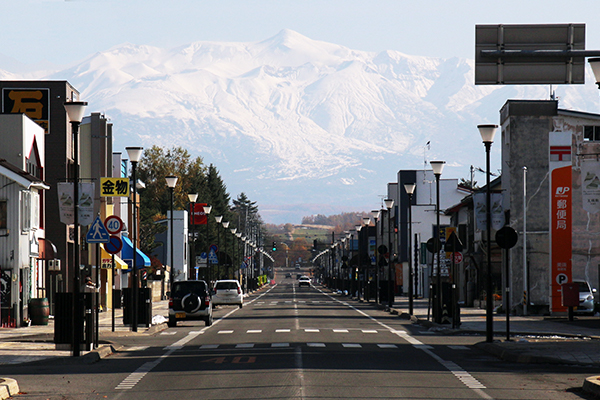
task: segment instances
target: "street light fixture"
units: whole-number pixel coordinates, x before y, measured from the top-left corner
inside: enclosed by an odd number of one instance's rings
[[[196,281],[198,278],[198,269],[196,269],[195,254],[195,204],[198,197],[198,193],[189,193],[188,198],[191,204],[190,221],[190,227],[192,234],[192,238],[190,241],[190,249],[189,253],[190,265],[190,269],[193,265],[195,271]]]
[[[487,275],[486,292],[487,296],[486,305],[486,342],[493,342],[493,293],[491,257],[491,199],[490,176],[490,156],[491,148],[498,125],[488,124],[477,126],[486,149],[486,210],[487,252],[486,256],[487,260]]]
[[[73,272],[73,294],[74,298],[72,311],[74,332],[73,331],[72,341],[73,357],[80,357],[80,344],[83,339],[83,310],[82,299],[80,299],[81,288],[80,283],[80,243],[79,220],[79,139],[79,126],[83,118],[87,102],[73,101],[64,103],[68,121],[71,123],[71,129],[73,137],[73,158],[74,162],[73,175],[74,233],[74,247],[72,268]]]
[[[170,203],[171,207],[170,224],[170,256],[171,272],[169,278],[169,286],[170,298],[172,295],[172,285],[174,277],[174,240],[174,225],[173,227],[174,221],[173,215],[174,213],[174,189],[176,185],[178,180],[178,176],[166,176],[165,179],[170,192]]]
[[[408,250],[407,255],[408,253],[409,281],[408,293],[409,299],[409,315],[413,315],[413,309],[414,305],[413,302],[414,294],[413,290],[414,284],[414,269],[412,263],[412,248],[411,244],[412,238],[412,197],[417,184],[409,183],[404,185],[404,187],[409,199],[408,204]]]
[[[596,83],[600,90],[600,58],[589,58],[588,61],[592,69],[593,73],[594,74]]]
[[[137,185],[136,168],[143,151],[143,147],[126,147],[129,159],[132,166],[132,192],[133,196],[132,209],[132,237],[133,249],[132,272],[132,290],[133,301],[131,302],[133,315],[131,316],[132,326],[132,331],[137,333],[138,317],[139,299],[138,284],[137,253],[137,191],[136,193]]]
[[[436,235],[438,240],[441,240],[440,235],[440,192],[439,181],[446,161],[429,161],[436,179]],[[436,270],[437,274],[436,279],[436,296],[435,323],[441,323],[442,309],[442,301],[441,278],[440,256],[438,248],[436,258],[437,256],[437,266]]]

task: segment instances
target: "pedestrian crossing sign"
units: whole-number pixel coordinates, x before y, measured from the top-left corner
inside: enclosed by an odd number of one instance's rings
[[[109,243],[110,235],[99,216],[98,215],[91,225],[86,237],[86,243]]]

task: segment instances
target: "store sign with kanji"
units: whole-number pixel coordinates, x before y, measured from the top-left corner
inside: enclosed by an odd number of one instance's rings
[[[101,197],[129,197],[129,179],[121,177],[120,178],[102,177],[101,180]]]

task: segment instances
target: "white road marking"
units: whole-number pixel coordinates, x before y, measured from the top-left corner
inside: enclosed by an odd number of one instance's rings
[[[220,346],[217,344],[205,344],[201,346],[200,345],[200,349],[216,349]]]
[[[348,329],[333,329],[333,332],[336,333],[347,333],[349,332]]]
[[[307,346],[310,347],[325,347],[327,346],[323,343],[307,343]]]
[[[351,343],[344,343],[341,345],[345,348],[362,348],[362,346],[361,344]]]
[[[235,331],[231,330],[222,330],[217,332],[219,334],[231,334]]]
[[[262,330],[247,330],[247,332],[245,333],[252,334],[262,333]]]
[[[241,344],[237,344],[236,347],[237,348],[253,348],[254,346],[254,344],[252,343],[245,343]]]
[[[320,331],[321,330],[317,329],[307,328],[309,329],[304,329],[304,332],[309,333],[319,333]]]
[[[288,347],[291,345],[288,343],[273,343],[272,342],[271,347],[277,347],[279,348],[284,347]]]
[[[278,333],[287,333],[291,332],[291,329],[276,329],[275,332]]]
[[[379,332],[376,330],[362,330],[362,333],[365,334],[376,334]]]
[[[395,334],[412,344],[416,348],[420,349],[429,355],[445,367],[464,384],[475,392],[482,398],[488,400],[492,400],[493,398],[483,391],[486,387],[475,378],[461,368],[456,364],[452,362],[443,360],[442,358],[433,353],[431,346],[425,345],[405,331],[401,330],[397,330],[392,328],[346,302],[335,299],[335,298],[319,289],[318,289],[321,293],[335,301],[352,309]]]
[[[384,349],[397,348],[397,345],[393,344],[378,344],[377,346],[380,348]]]

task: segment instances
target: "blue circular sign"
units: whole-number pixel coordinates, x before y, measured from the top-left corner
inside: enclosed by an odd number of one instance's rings
[[[109,239],[108,243],[104,244],[105,250],[110,254],[115,254],[121,251],[122,247],[123,247],[123,243],[120,237],[112,235]]]

